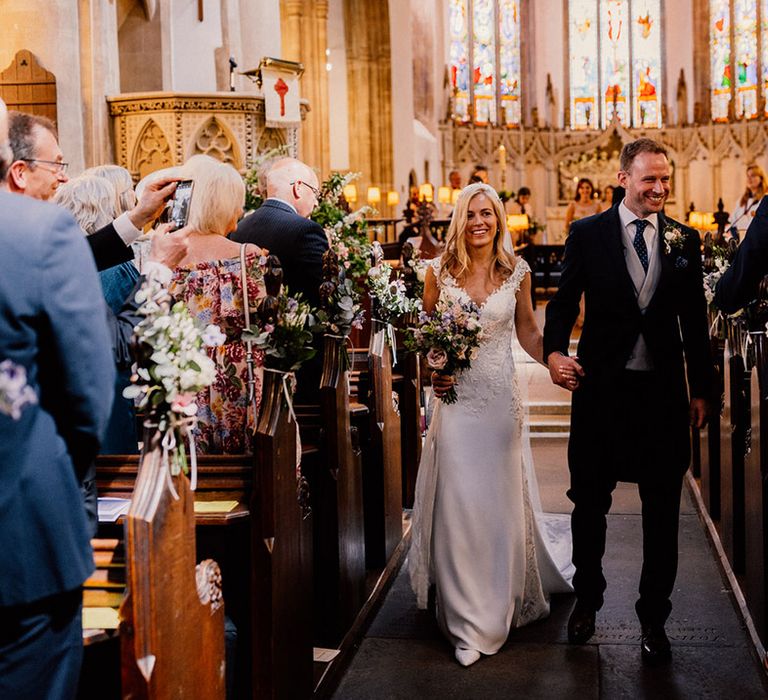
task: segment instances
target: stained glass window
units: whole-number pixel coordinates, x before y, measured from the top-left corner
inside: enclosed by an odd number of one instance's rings
[[[450,0],[450,76],[454,97],[454,116],[459,121],[464,122],[469,120],[469,76],[467,0]]]
[[[569,21],[570,67],[570,115],[572,128],[597,128],[599,119],[598,99],[599,91],[598,48],[598,22],[597,3],[592,0],[575,0],[570,3]]]
[[[501,123],[511,126],[521,122],[520,86],[521,66],[520,39],[520,21],[519,2],[515,0],[500,0],[499,7],[499,79],[501,106]]]
[[[517,127],[521,120],[521,99],[520,0],[449,0],[450,78],[454,97],[453,116],[458,122],[467,122],[471,120],[480,125],[491,123]]]
[[[640,0],[632,3],[633,12],[631,25],[632,29],[631,43],[632,51],[633,116],[632,123],[641,127],[658,128],[662,126],[661,115],[661,51],[660,0]]]
[[[753,119],[758,117],[761,97],[768,97],[768,0],[710,0],[711,117],[716,122],[728,122],[732,102],[733,115],[738,119]]]
[[[660,0],[569,0],[570,128],[590,128],[605,127],[616,115],[622,124],[647,127],[661,127],[661,53]]]

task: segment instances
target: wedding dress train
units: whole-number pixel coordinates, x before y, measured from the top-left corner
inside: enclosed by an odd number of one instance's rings
[[[419,607],[426,608],[428,585],[436,583],[438,624],[456,649],[456,660],[473,662],[478,656],[458,653],[471,650],[494,655],[504,643],[512,627],[518,627],[548,615],[550,593],[569,592],[572,573],[569,516],[542,514],[529,446],[524,431],[524,409],[515,362],[515,307],[517,290],[530,267],[519,259],[513,274],[479,307],[484,339],[471,368],[459,375],[457,386],[458,401],[450,406],[437,401],[420,464],[416,488],[409,570]],[[440,294],[464,301],[469,298],[465,290],[450,278],[441,283]],[[440,261],[433,261],[436,276]]]

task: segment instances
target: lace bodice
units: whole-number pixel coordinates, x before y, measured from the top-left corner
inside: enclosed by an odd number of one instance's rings
[[[530,272],[530,268],[524,259],[518,258],[514,271],[501,286],[491,293],[480,307],[480,321],[484,332],[478,354],[471,367],[459,375],[456,388],[460,404],[474,413],[480,413],[488,402],[502,391],[512,389],[512,410],[521,414],[522,409],[515,368],[514,352],[516,295],[526,273]],[[439,258],[430,262],[438,279],[440,297],[466,301],[472,299],[450,274],[439,277]]]

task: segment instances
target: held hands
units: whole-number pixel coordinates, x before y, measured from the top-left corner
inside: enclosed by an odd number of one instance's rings
[[[579,385],[579,378],[584,376],[584,370],[578,362],[578,357],[570,357],[558,352],[552,352],[547,359],[547,362],[551,378],[554,384],[558,385],[570,391],[577,389]]]
[[[454,384],[454,380],[452,376],[443,374],[433,371],[431,375],[431,382],[433,391],[436,397],[441,400]]]

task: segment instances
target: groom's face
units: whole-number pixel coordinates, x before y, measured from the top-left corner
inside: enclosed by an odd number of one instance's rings
[[[670,192],[670,170],[669,163],[665,155],[659,153],[641,152],[635,157],[628,170],[620,172],[618,178],[621,185],[626,189],[625,204],[638,218],[645,218],[651,214],[661,212]]]

